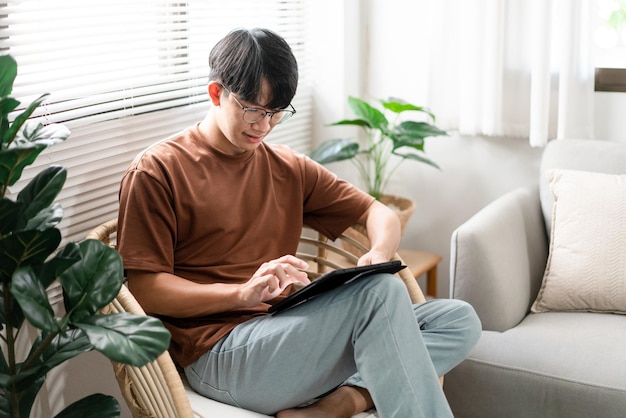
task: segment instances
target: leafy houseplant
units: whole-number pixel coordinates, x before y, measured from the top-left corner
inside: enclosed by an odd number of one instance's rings
[[[0,56],[0,331],[1,346],[0,365],[0,417],[28,418],[36,397],[50,370],[76,355],[95,349],[114,361],[140,366],[147,364],[168,348],[170,336],[160,321],[154,318],[129,314],[100,315],[99,310],[113,300],[123,284],[123,270],[121,258],[114,249],[97,240],[87,240],[58,248],[62,236],[56,226],[62,219],[63,211],[59,204],[53,203],[63,186],[66,178],[66,168],[54,165],[42,170],[11,200],[9,190],[20,178],[25,167],[33,163],[44,149],[66,139],[70,133],[66,126],[55,124],[44,125],[28,119],[48,95],[43,95],[32,103],[10,123],[9,114],[17,109],[20,103],[10,96],[17,73],[17,64],[10,55]],[[121,413],[116,398],[95,393],[67,407],[57,418],[80,417],[116,417]],[[57,318],[49,301],[46,290],[56,279],[62,285],[65,313]],[[37,330],[30,352],[18,352],[18,338],[25,338],[27,322]]]
[[[400,113],[411,111],[423,113],[434,123],[436,117],[427,109],[407,103],[398,99],[391,99],[387,101],[381,101],[382,111],[362,100],[354,97],[348,97],[348,104],[357,118],[335,122],[330,125],[351,125],[363,128],[366,134],[366,140],[364,145],[351,139],[333,139],[325,141],[309,155],[312,159],[322,164],[345,160],[349,160],[356,165],[367,192],[378,200],[382,197],[392,174],[405,159],[421,162],[439,168],[438,165],[424,155],[424,142],[427,137],[447,135],[446,132],[427,122],[400,119]],[[395,115],[390,121],[388,115]]]

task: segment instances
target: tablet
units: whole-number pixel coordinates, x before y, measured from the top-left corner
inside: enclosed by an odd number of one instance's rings
[[[406,267],[400,260],[392,260],[392,261],[363,266],[359,266],[333,270],[321,276],[306,286],[293,293],[286,298],[269,308],[268,312],[273,314],[281,312],[287,309],[301,304],[316,297],[320,294],[349,283],[372,274],[383,273],[388,273],[393,274],[401,270]]]

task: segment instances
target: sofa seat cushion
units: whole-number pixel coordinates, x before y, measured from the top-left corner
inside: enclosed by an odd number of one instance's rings
[[[477,345],[466,361],[446,375],[445,388],[456,418],[473,417],[521,417],[601,417],[605,418],[623,417],[626,410],[626,318],[621,315],[579,312],[547,312],[528,315],[517,327],[504,332],[484,331]]]

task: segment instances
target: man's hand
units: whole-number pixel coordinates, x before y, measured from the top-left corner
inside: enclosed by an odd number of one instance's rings
[[[249,281],[240,286],[240,297],[244,306],[253,307],[261,303],[272,299],[280,295],[287,286],[294,283],[299,283],[305,285],[311,283],[306,273],[299,270],[309,267],[306,262],[291,255],[287,255],[262,264]]]
[[[388,257],[385,252],[371,250],[360,257],[357,263],[358,266],[368,265],[385,262],[390,261]]]

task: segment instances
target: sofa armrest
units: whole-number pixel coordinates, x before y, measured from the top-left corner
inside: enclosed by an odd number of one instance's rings
[[[512,328],[524,318],[536,296],[540,286],[548,255],[547,237],[539,199],[539,191],[519,188],[502,196],[484,208],[454,231],[451,240],[451,297],[467,301],[474,307],[482,322],[484,330],[502,331]]]

